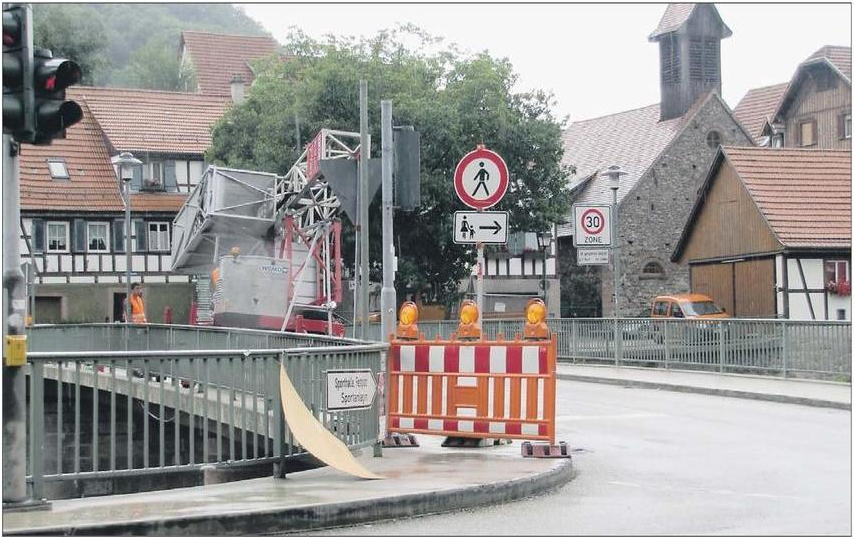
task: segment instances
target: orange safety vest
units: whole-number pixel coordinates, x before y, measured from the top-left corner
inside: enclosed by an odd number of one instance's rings
[[[145,317],[144,306],[142,297],[136,295],[132,295],[130,299],[131,305],[131,317],[133,323],[145,324],[147,322]]]

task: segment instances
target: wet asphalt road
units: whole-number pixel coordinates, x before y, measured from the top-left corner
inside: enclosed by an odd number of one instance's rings
[[[323,531],[325,535],[439,535],[742,534],[851,534],[851,411],[568,381],[558,381],[557,439],[569,442],[574,450],[573,458],[578,476],[565,487],[534,498],[490,507]]]

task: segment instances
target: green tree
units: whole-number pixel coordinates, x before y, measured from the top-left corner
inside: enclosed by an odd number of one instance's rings
[[[107,54],[106,32],[101,20],[97,14],[97,10],[90,5],[74,4],[35,4],[33,12],[33,38],[35,46],[50,49],[55,57],[65,57],[78,63],[82,71],[82,83],[90,85],[105,73],[110,64]]]
[[[134,77],[128,73],[129,64],[135,61],[152,70],[147,74],[161,81],[157,86],[148,83],[140,74],[135,77],[147,83],[139,87],[157,87],[161,89],[172,89],[177,72],[172,79],[164,79],[166,65],[160,70],[153,65],[157,57],[161,57],[170,62],[169,67],[177,65],[159,49],[167,42],[172,47],[170,54],[177,59],[179,54],[178,43],[182,30],[197,30],[228,34],[253,35],[270,35],[241,9],[228,4],[152,4],[130,3],[75,4],[67,3],[57,4],[33,3],[33,14],[36,45],[52,49],[54,53],[75,60],[82,66],[85,84],[106,85],[128,85]]]
[[[153,38],[145,45],[131,53],[129,64],[113,76],[113,81],[116,85],[135,88],[180,91],[193,91],[196,85],[194,72],[188,64],[182,65],[178,56],[177,44],[165,38]]]
[[[215,128],[207,159],[223,165],[284,173],[293,165],[307,140],[322,128],[359,131],[359,79],[367,79],[373,155],[379,156],[380,134],[380,99],[392,99],[395,125],[414,125],[421,135],[421,206],[413,212],[395,212],[395,246],[399,245],[397,289],[400,299],[411,295],[451,305],[459,299],[459,281],[469,275],[475,249],[452,243],[453,211],[465,209],[454,194],[453,173],[460,158],[481,143],[502,155],[510,169],[510,185],[504,200],[493,209],[509,211],[513,230],[539,231],[568,212],[567,178],[569,171],[562,166],[561,124],[551,114],[552,96],[542,91],[518,93],[513,90],[517,77],[509,61],[482,53],[466,57],[451,47],[440,48],[438,40],[409,25],[362,39],[328,37],[319,43],[298,32],[292,34],[284,52],[292,58],[284,63],[272,58],[255,64],[259,74],[246,102],[230,110]],[[370,212],[372,279],[381,279],[381,215],[378,194]],[[345,260],[352,265],[353,247],[345,242]],[[345,225],[345,239],[352,242],[352,228]],[[297,118],[302,138],[297,139]]]

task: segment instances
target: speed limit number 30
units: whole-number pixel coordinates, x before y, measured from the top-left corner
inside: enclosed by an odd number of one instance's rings
[[[611,243],[611,210],[610,206],[576,205],[574,208],[574,226],[576,237],[575,243],[577,247],[589,246],[594,247],[609,246]]]

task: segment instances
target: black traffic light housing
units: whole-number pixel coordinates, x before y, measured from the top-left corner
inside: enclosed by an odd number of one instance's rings
[[[30,4],[3,4],[3,134],[11,134],[15,141],[40,145],[50,144],[54,138],[65,138],[65,129],[82,119],[82,110],[77,103],[65,100],[65,88],[79,82],[83,74],[77,62],[61,58],[53,58],[51,51],[33,47],[32,10]]]
[[[32,13],[29,5],[3,4],[3,134],[11,134],[16,141],[23,142],[31,141],[35,135],[35,126],[33,76]]]
[[[50,50],[42,49],[35,49],[33,57],[33,85],[35,100],[34,104],[35,114],[35,136],[32,143],[37,144],[49,144],[53,138],[65,138],[65,129],[79,121],[82,117],[82,109],[75,101],[65,101],[65,88],[79,82],[82,75],[81,69],[77,63],[63,58],[53,58]]]

